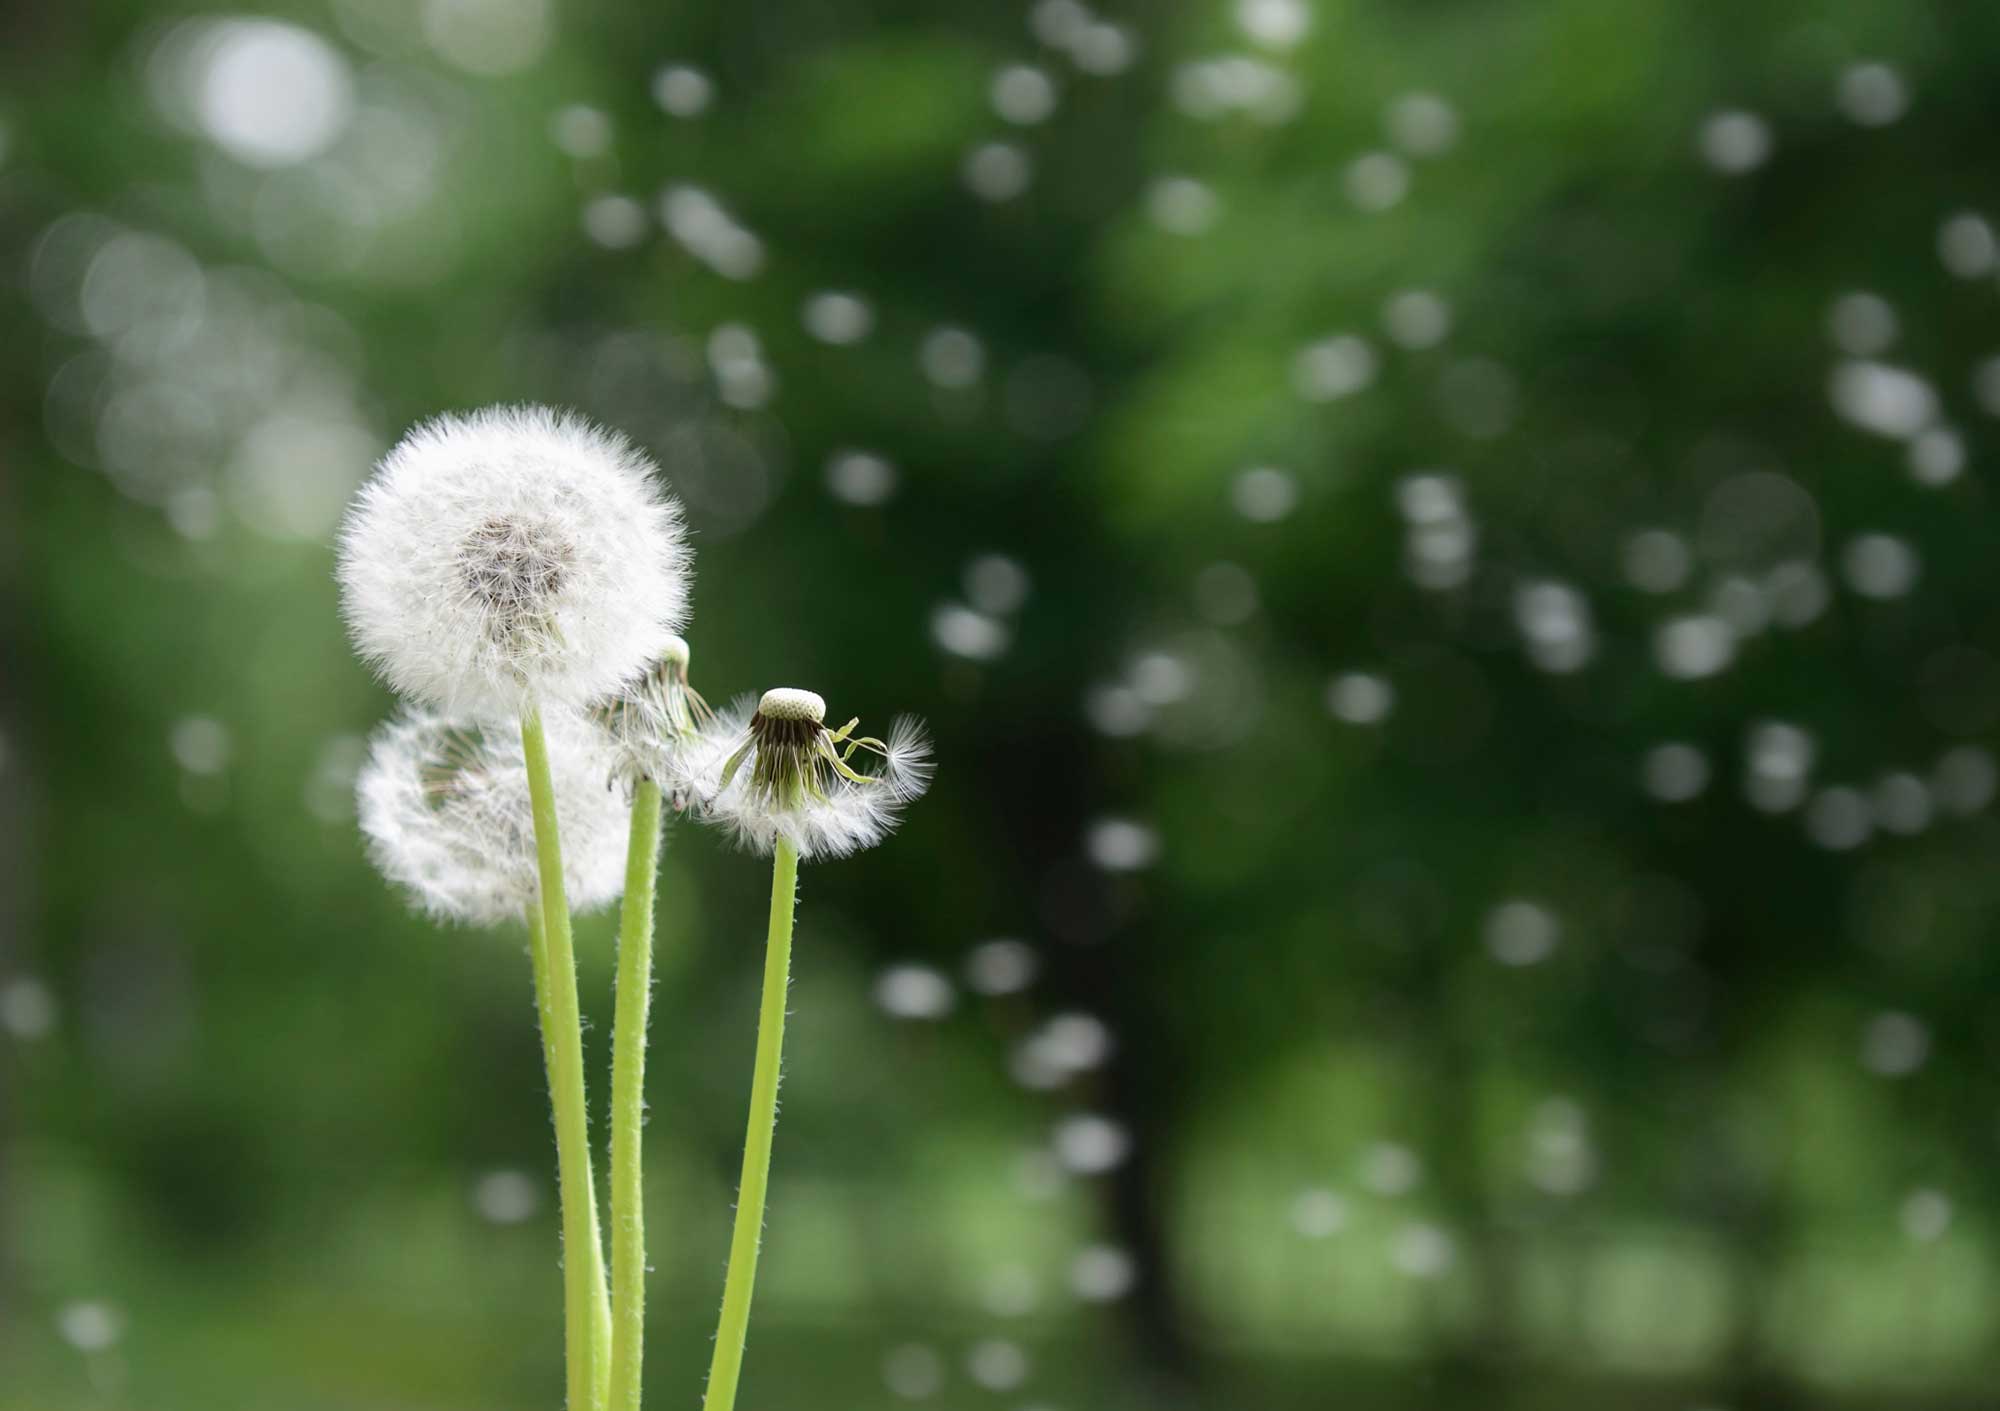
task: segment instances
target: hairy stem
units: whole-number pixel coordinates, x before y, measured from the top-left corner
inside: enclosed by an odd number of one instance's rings
[[[591,1163],[576,969],[550,766],[540,712],[532,708],[523,716],[521,728],[536,836],[542,922],[536,966],[545,1051],[556,1131],[564,1255],[566,1386],[569,1411],[601,1411],[608,1377],[609,1314]]]
[[[552,1009],[553,995],[549,981],[548,949],[542,908],[538,902],[527,908],[526,915],[546,1070],[550,1075],[552,1098],[555,1079],[555,1022]],[[608,1348],[610,1321],[609,1302],[602,1290],[603,1270],[599,1249],[601,1241],[593,1171],[587,1168],[585,1174],[585,1196],[591,1232],[591,1259],[593,1275],[600,1285],[599,1295],[594,1302],[592,1329],[595,1348]],[[608,1369],[599,1367],[593,1391],[600,1398]],[[600,1355],[598,1363],[609,1360]]]
[[[661,798],[658,784],[643,778],[635,790],[620,931],[614,1029],[611,1120],[612,1330],[609,1400],[610,1411],[640,1411],[643,1352],[646,1266],[642,1169],[645,1055],[652,974],[652,940],[658,853],[661,831]]]
[[[775,848],[769,927],[757,1045],[744,1158],[723,1299],[705,1402],[705,1411],[733,1411],[743,1357],[762,1228],[775,1123],[797,880],[797,853],[781,838]]]

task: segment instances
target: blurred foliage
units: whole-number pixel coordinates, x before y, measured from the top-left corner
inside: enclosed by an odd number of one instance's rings
[[[561,1393],[552,1165],[521,935],[433,931],[367,869],[347,805],[359,739],[388,705],[346,649],[329,576],[332,527],[374,454],[420,416],[504,399],[571,403],[653,448],[699,530],[695,679],[711,696],[798,682],[868,721],[917,710],[939,734],[940,783],[891,846],[806,876],[784,1115],[749,1383],[757,1405],[1010,1407],[1975,1406],[1999,1374],[1994,787],[2000,636],[1988,468],[2000,335],[1999,10],[1938,0],[1688,6],[1665,0],[1243,0],[1085,8],[775,0],[704,6],[546,0],[329,0],[230,16],[182,5],[15,3],[0,18],[0,496],[6,660],[0,695],[0,1407],[547,1406]],[[762,869],[684,827],[666,857],[652,1083],[653,1400],[692,1406],[720,1279],[752,1039]],[[580,932],[594,1073],[608,1062],[610,926]]]

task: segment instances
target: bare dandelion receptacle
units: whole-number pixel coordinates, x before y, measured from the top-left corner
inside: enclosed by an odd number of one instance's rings
[[[727,828],[741,844],[767,855],[782,837],[805,859],[844,856],[882,841],[898,824],[902,807],[923,793],[931,776],[930,749],[919,723],[900,718],[887,740],[860,734],[858,718],[833,729],[826,725],[826,703],[818,693],[796,687],[767,690],[754,706],[739,700],[702,730],[679,760],[680,781],[707,819]]]

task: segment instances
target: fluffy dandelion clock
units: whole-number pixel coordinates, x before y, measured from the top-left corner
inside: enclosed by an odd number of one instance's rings
[[[592,709],[590,716],[604,732],[621,772],[629,783],[642,779],[676,784],[675,806],[684,808],[689,801],[675,777],[675,758],[701,739],[701,732],[713,722],[714,712],[689,680],[690,648],[684,639],[674,635],[653,665],[620,695]]]
[[[896,827],[904,806],[926,791],[933,769],[929,742],[920,721],[899,716],[886,739],[856,735],[858,719],[829,730],[822,697],[808,690],[782,688],[767,691],[752,709],[747,700],[737,702],[710,722],[674,761],[680,785],[697,802],[703,817],[724,827],[744,846],[768,855],[782,838],[804,859],[844,856],[878,843]]]
[[[570,414],[534,407],[501,407],[422,423],[389,452],[357,497],[342,529],[338,572],[345,614],[358,651],[397,692],[449,714],[523,715],[539,703],[581,705],[615,693],[663,654],[685,615],[690,561],[678,504],[661,493],[652,463],[622,437]]]
[[[538,896],[537,854],[528,779],[520,734],[504,725],[486,726],[417,710],[401,714],[377,730],[357,784],[358,818],[376,865],[389,880],[405,888],[424,911],[438,918],[485,926],[520,919]],[[598,732],[570,716],[551,716],[546,723],[551,772],[564,831],[564,880],[570,905],[580,912],[601,908],[619,897],[625,876],[627,815],[623,795],[608,785],[614,761]]]

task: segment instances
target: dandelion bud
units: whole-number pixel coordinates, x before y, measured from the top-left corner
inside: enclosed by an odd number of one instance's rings
[[[501,408],[435,419],[414,429],[386,456],[352,505],[341,535],[338,573],[344,609],[358,653],[399,693],[447,713],[508,717],[538,703],[578,706],[614,693],[661,656],[685,616],[690,563],[678,503],[660,493],[652,463],[622,437],[569,414],[533,407]]]
[[[358,817],[372,857],[385,877],[407,889],[426,914],[483,926],[520,918],[539,893],[535,831],[520,731],[410,710],[378,729],[357,783]],[[563,846],[565,886],[571,908],[582,913],[611,904],[622,892],[628,817],[623,796],[606,786],[613,761],[598,732],[573,716],[551,713],[544,720]]]
[[[887,739],[857,735],[858,719],[828,730],[824,698],[806,689],[782,688],[766,692],[754,708],[740,700],[702,729],[674,762],[682,785],[706,819],[725,827],[740,844],[765,854],[783,837],[804,858],[841,857],[882,841],[899,822],[902,808],[926,790],[933,770],[930,747],[921,723],[909,716],[897,718]],[[853,766],[856,753],[864,754],[867,774]]]

